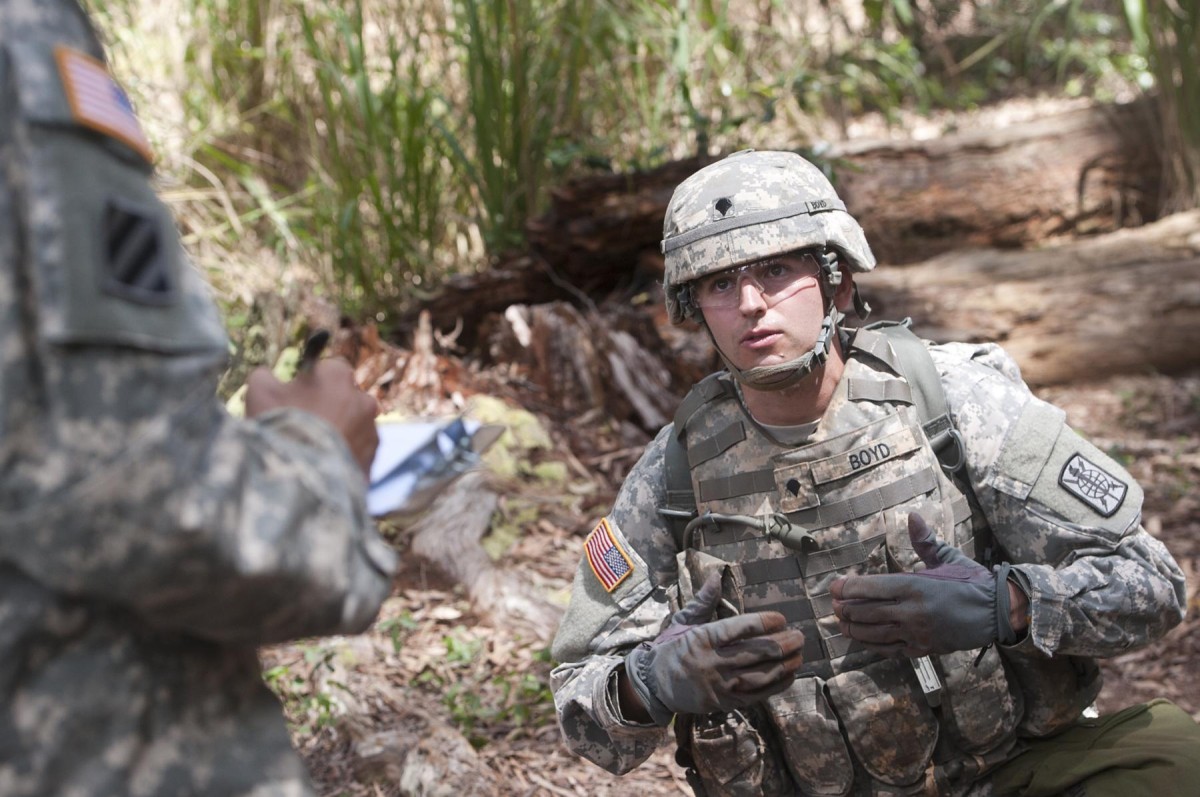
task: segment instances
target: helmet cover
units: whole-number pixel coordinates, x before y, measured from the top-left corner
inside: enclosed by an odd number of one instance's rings
[[[793,152],[747,150],[729,156],[697,171],[675,189],[665,215],[662,248],[665,258],[664,289],[670,320],[678,325],[684,318],[687,310],[679,300],[681,286],[707,274],[800,249],[830,247],[840,254],[839,261],[854,272],[869,272],[876,263],[859,223],[850,215],[822,170]]]

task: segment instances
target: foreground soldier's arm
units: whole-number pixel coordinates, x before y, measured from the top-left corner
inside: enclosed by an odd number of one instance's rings
[[[617,690],[627,651],[638,644],[655,638],[670,613],[665,585],[673,583],[676,575],[675,550],[671,532],[655,510],[665,501],[662,456],[669,427],[658,435],[628,476],[606,521],[615,539],[629,559],[630,569],[609,593],[583,557],[573,583],[571,603],[561,623],[552,650],[555,660],[561,662],[550,675],[562,734],[571,750],[615,774],[628,772],[647,759],[666,738],[668,729],[657,725],[640,723],[633,719],[634,710],[624,710]]]
[[[80,104],[78,80],[108,85],[98,46],[78,51],[90,37],[78,10],[65,6],[34,14],[32,5],[5,4],[0,29],[0,262],[8,267],[0,279],[0,505],[0,561],[14,566],[45,589],[131,611],[150,626],[228,643],[253,645],[305,635],[358,631],[368,625],[389,590],[394,558],[365,512],[363,472],[341,434],[314,414],[279,408],[247,422],[230,418],[214,394],[229,348],[207,290],[184,257],[170,215],[149,186],[149,155],[139,145],[140,129],[110,96]]]
[[[211,355],[164,356],[112,348],[81,347],[47,351],[40,364],[60,387],[45,392],[43,411],[26,415],[24,433],[8,447],[0,521],[5,528],[3,556],[39,582],[62,593],[125,604],[151,624],[221,641],[256,644],[307,635],[359,631],[369,624],[389,590],[394,556],[377,534],[365,510],[363,473],[340,435],[321,418],[293,409],[278,409],[249,422],[230,418],[212,395],[221,360]]]
[[[1029,596],[1029,629],[1016,649],[1053,654],[1108,657],[1154,640],[1181,621],[1185,610],[1184,574],[1164,546],[1141,527],[1142,490],[1121,466],[1068,428],[1063,411],[1036,398],[1019,379],[1015,364],[996,346],[976,348],[955,344],[933,349],[956,425],[966,439],[967,466],[973,487],[990,521],[997,541]],[[992,368],[962,358],[963,352],[973,351]]]

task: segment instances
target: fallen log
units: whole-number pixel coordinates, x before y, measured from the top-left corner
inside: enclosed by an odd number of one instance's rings
[[[998,341],[1017,360],[1028,383],[1035,385],[1057,384],[1118,373],[1179,372],[1200,364],[1200,210],[1171,216],[1153,224],[1039,250],[1015,252],[979,250],[948,253],[921,264],[900,268],[882,267],[859,279],[864,294],[880,318],[913,317],[917,333],[933,340]]]
[[[411,524],[412,542],[409,550],[412,556],[431,564],[454,583],[464,585],[474,608],[492,617],[495,623],[525,628],[531,637],[548,641],[561,616],[561,609],[548,602],[516,575],[498,567],[481,545],[481,539],[488,531],[499,497],[488,484],[486,473],[482,470],[468,473],[453,484],[421,517]]]
[[[829,153],[836,167],[835,180],[840,196],[864,227],[876,255],[884,263],[911,263],[962,247],[1024,247],[1051,239],[1101,233],[1154,220],[1159,212],[1161,161],[1155,142],[1153,108],[1146,100],[1132,103],[1084,108],[1004,128],[967,131],[927,141],[853,142],[834,146]]]
[[[410,797],[495,797],[501,793],[499,779],[484,764],[468,740],[446,719],[444,707],[430,703],[414,690],[386,695],[387,719],[383,724],[366,715],[351,715],[340,720],[339,728],[349,740],[348,758],[358,781],[373,785],[375,794],[393,793]]]
[[[881,263],[916,262],[961,247],[1013,248],[1038,244],[1048,238],[1069,238],[1097,234],[1153,220],[1157,215],[1160,167],[1151,127],[1153,115],[1145,102],[1076,110],[998,129],[960,132],[925,142],[858,142],[836,145],[820,156],[830,164],[840,194],[867,231],[868,238]],[[642,286],[662,279],[662,258],[659,248],[664,212],[675,187],[712,158],[673,162],[644,173],[582,177],[554,189],[548,211],[527,225],[527,250],[502,259],[486,272],[454,278],[424,306],[439,331],[462,326],[460,343],[475,346],[481,320],[514,304],[533,305],[562,299],[581,306],[618,288]],[[396,332],[403,333],[416,326],[416,314],[399,320]]]

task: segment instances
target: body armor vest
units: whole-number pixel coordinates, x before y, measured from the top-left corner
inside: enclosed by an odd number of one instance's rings
[[[841,575],[910,571],[921,565],[907,535],[907,514],[917,511],[942,538],[974,557],[981,522],[965,497],[946,476],[926,438],[906,380],[852,349],[846,371],[816,432],[799,448],[780,445],[748,418],[730,383],[715,391],[686,420],[687,456],[699,514],[766,516],[780,512],[811,535],[801,550],[786,547],[757,528],[735,523],[702,524],[691,533],[680,555],[681,600],[715,568],[722,571],[723,599],[720,616],[752,611],[778,611],[805,635],[804,667],[792,687],[748,711],[677,720],[681,749],[689,753],[706,795],[965,794],[981,772],[1012,755],[1024,709],[1022,690],[1008,675],[996,647],[914,660],[881,657],[840,636],[828,588]]]

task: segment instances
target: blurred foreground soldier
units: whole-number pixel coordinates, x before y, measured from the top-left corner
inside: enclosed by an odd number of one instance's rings
[[[183,254],[168,212],[149,187],[151,153],[124,96],[108,76],[94,32],[74,0],[0,0],[0,794],[10,797],[62,795],[309,795],[306,773],[289,740],[278,702],[261,681],[255,646],[304,636],[362,631],[388,593],[395,559],[366,516],[364,470],[375,448],[375,401],[356,389],[346,363],[328,360],[288,385],[261,371],[250,379],[247,422],[228,417],[213,393],[228,347],[214,307]]]
[[[819,170],[793,153],[749,151],[701,169],[677,188],[667,210],[663,243],[667,305],[674,323],[691,316],[707,329],[727,368],[696,386],[629,475],[611,511],[589,535],[566,614],[554,642],[553,686],[561,729],[571,749],[615,774],[637,767],[663,742],[673,721],[679,759],[698,795],[1089,795],[1178,794],[1200,782],[1200,728],[1169,702],[1155,702],[1098,720],[1089,709],[1101,685],[1094,660],[1144,645],[1181,621],[1185,604],[1184,577],[1167,550],[1139,526],[1143,493],[1122,467],[1070,430],[1060,410],[1033,397],[1010,359],[995,345],[926,345],[901,324],[846,329],[842,312],[866,313],[852,278],[876,265],[862,231]]]

